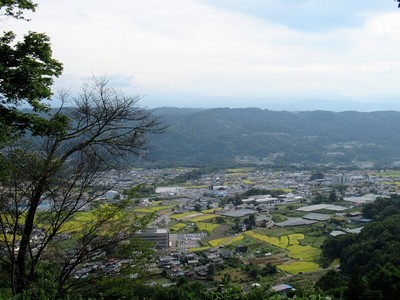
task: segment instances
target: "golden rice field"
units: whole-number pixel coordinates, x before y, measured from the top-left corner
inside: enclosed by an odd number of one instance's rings
[[[255,170],[255,168],[253,167],[246,167],[244,168],[237,168],[229,169],[228,168],[227,173],[242,173],[246,174],[247,173]]]
[[[276,267],[281,270],[294,275],[296,274],[310,272],[314,272],[320,270],[320,269],[319,265],[314,262],[296,261],[294,263],[288,264],[279,265]]]
[[[163,210],[171,209],[172,208],[176,206],[174,205],[171,205],[167,206],[155,206],[139,208],[135,209],[135,212],[144,213],[154,213]]]
[[[173,231],[177,231],[186,227],[187,225],[184,223],[178,223],[176,224],[170,228],[170,231],[175,232]]]
[[[214,230],[214,229],[218,227],[219,225],[220,224],[204,223],[200,222],[196,222],[196,224],[200,231],[205,231],[209,233],[210,235]]]
[[[189,252],[197,252],[206,251],[210,249],[212,247],[206,246],[202,247],[192,248],[188,249]]]
[[[399,177],[400,177],[400,171],[386,171],[384,172],[374,172],[370,174],[377,176],[382,177],[392,178]]]
[[[244,179],[243,182],[244,184],[251,185],[255,184],[255,182],[251,180],[248,180]]]
[[[182,186],[188,189],[205,189],[209,187],[206,185],[194,185],[186,184]]]
[[[215,208],[206,210],[204,210],[200,211],[205,214],[211,214],[215,212],[215,211],[219,211],[223,209],[220,207]]]
[[[321,250],[317,248],[308,245],[304,246],[299,244],[299,240],[304,239],[304,234],[301,233],[288,235],[277,238],[259,234],[252,231],[245,232],[246,235],[256,239],[280,248],[284,249],[288,251],[288,256],[294,259],[302,260],[300,262],[311,262],[315,261],[319,259],[321,255]],[[308,272],[307,268],[304,270],[299,270],[302,272]],[[308,266],[306,263],[304,266]],[[296,273],[298,270],[296,268]]]
[[[288,236],[289,240],[289,244],[292,245],[297,245],[299,244],[299,240],[303,240],[304,238],[304,234],[300,233],[295,233],[297,234],[289,234]]]
[[[228,237],[217,239],[212,240],[208,242],[208,244],[214,247],[217,247],[223,245],[228,245],[241,240],[244,239],[244,235],[242,234],[240,234],[240,235]]]
[[[200,213],[197,212],[184,212],[186,213],[171,215],[170,218],[173,219],[179,220],[187,217],[191,215],[196,215]]]
[[[78,212],[74,214],[72,219],[64,223],[62,227],[60,228],[60,232],[81,232],[85,227],[89,228],[97,223],[99,219],[107,218],[107,221],[103,223],[99,229],[101,234],[107,235],[108,234],[113,234],[113,230],[118,230],[117,227],[123,224],[127,224],[135,214],[130,213],[132,212],[121,211],[107,204],[105,204],[96,209],[89,212]],[[108,217],[111,215],[110,219]]]
[[[400,182],[398,181],[394,181],[396,182],[383,182],[383,184],[388,185],[396,185],[398,188],[400,186]]]
[[[294,245],[286,248],[287,251],[288,249],[288,256],[292,258],[310,262],[315,261],[319,259],[321,255],[321,250],[317,248],[308,245],[304,246],[300,245]]]
[[[93,213],[89,212],[77,212],[74,216],[72,220],[65,222],[63,226],[61,228],[60,232],[78,232],[82,230],[84,225],[93,222],[96,218],[96,217]]]
[[[264,235],[259,234],[254,232],[255,231],[246,231],[245,234],[251,237],[264,242],[280,248],[285,248],[288,246],[288,242],[289,240],[288,236],[282,236],[281,238],[271,237]]]
[[[197,216],[194,217],[192,218],[187,219],[192,222],[199,222],[213,219],[217,217],[219,215],[213,214],[203,214],[205,215]]]

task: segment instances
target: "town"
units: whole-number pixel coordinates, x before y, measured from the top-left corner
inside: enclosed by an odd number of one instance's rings
[[[350,233],[357,234],[371,220],[363,216],[361,210],[363,205],[381,197],[389,197],[398,193],[398,185],[400,181],[400,172],[382,170],[378,171],[366,169],[348,171],[336,170],[321,172],[301,171],[262,170],[255,167],[242,167],[202,173],[196,168],[134,169],[125,172],[110,171],[102,174],[96,184],[100,186],[113,186],[97,201],[116,202],[129,198],[138,216],[151,216],[151,223],[135,234],[135,239],[147,242],[154,252],[145,265],[146,274],[132,273],[133,279],[142,275],[148,285],[174,286],[180,279],[222,283],[228,281],[238,283],[246,290],[263,283],[262,273],[273,277],[272,291],[285,293],[299,284],[304,284],[304,277],[316,280],[328,270],[339,267],[338,260],[327,266],[321,259],[321,246],[326,238]],[[99,261],[86,264],[76,271],[75,277],[85,278],[94,270],[102,270],[106,275],[118,274],[123,265],[132,261],[124,259],[110,261],[99,255]],[[129,192],[136,188],[135,195]]]

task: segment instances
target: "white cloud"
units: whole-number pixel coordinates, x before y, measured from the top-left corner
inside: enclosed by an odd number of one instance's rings
[[[73,85],[81,79],[93,75],[116,75],[122,78],[131,78],[132,87],[139,93],[192,94],[227,96],[304,95],[342,95],[399,94],[398,86],[400,65],[400,19],[397,13],[386,13],[370,15],[362,26],[338,29],[317,33],[300,31],[263,19],[190,0],[121,0],[112,2],[101,0],[61,0],[57,1],[40,1],[38,12],[32,16],[32,22],[24,25],[18,24],[21,29],[33,29],[47,32],[52,40],[55,56],[65,64],[65,76],[60,83]],[[12,21],[3,25],[16,23]]]

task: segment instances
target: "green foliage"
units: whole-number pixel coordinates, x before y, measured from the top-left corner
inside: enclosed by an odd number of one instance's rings
[[[277,273],[278,269],[277,269],[276,265],[270,264],[272,263],[267,263],[262,269],[260,273],[261,276],[273,275]]]
[[[231,162],[236,158],[248,156],[255,158],[254,163],[258,163],[260,158],[267,158],[276,153],[286,153],[269,160],[276,165],[286,165],[290,163],[300,163],[304,166],[307,162],[318,163],[346,163],[351,164],[356,157],[357,161],[370,160],[382,162],[391,162],[397,154],[400,143],[398,139],[393,139],[400,129],[400,112],[373,112],[369,113],[355,112],[343,112],[337,113],[320,111],[295,113],[270,111],[258,109],[235,109],[221,108],[217,109],[182,110],[178,109],[160,109],[156,111],[171,126],[166,134],[153,140],[154,148],[152,158],[156,160],[185,165],[213,165]],[[339,156],[326,155],[327,149],[332,149],[333,144],[337,145],[331,152],[342,152]],[[352,146],[348,141],[357,141]]]
[[[400,214],[400,197],[398,196],[393,196],[390,198],[380,198],[376,199],[376,201],[369,203],[365,204],[362,210],[363,214],[364,217],[374,219],[382,219],[389,216],[393,215]]]
[[[258,195],[264,195],[271,194],[271,190],[262,189],[256,188],[252,188],[248,190],[243,194],[243,196],[248,197]]]
[[[337,200],[336,192],[334,190],[332,191],[331,191],[328,198],[328,202],[336,202]]]
[[[311,182],[313,180],[319,179],[323,179],[325,178],[323,173],[319,172],[315,173],[313,173],[310,177]]]
[[[4,139],[9,138],[16,134],[22,133],[28,129],[35,135],[39,135],[46,134],[50,124],[53,126],[58,125],[60,120],[52,120],[52,123],[38,114],[26,113],[17,109],[24,103],[29,105],[35,112],[46,111],[48,108],[40,101],[44,99],[50,99],[52,94],[50,89],[55,77],[61,76],[62,68],[62,64],[53,58],[49,39],[45,34],[31,32],[24,37],[23,41],[15,42],[16,36],[10,31],[5,33],[0,38],[0,123],[3,124],[0,131],[0,137]]]
[[[268,276],[276,274],[278,271],[277,267],[274,265],[270,263],[269,263],[262,267],[258,265],[250,264],[245,266],[245,270],[253,279],[257,279],[260,276]]]
[[[196,204],[194,208],[195,211],[200,212],[201,212],[202,207],[201,206],[200,204]]]
[[[34,11],[37,6],[33,1],[27,0],[4,0],[0,2],[0,10],[1,14],[5,14],[4,15],[13,17],[17,19],[24,19],[23,14],[24,10],[27,10]]]
[[[400,247],[400,214],[384,213],[389,210],[396,211],[395,207],[399,204],[397,197],[393,199],[379,199],[370,205],[365,206],[367,214],[376,220],[366,225],[359,235],[345,235],[327,239],[323,246],[323,254],[325,258],[331,259],[340,256],[340,267],[344,276],[347,276],[348,286],[344,294],[346,299],[394,299],[400,289],[400,271],[399,267],[400,255],[398,250]],[[336,295],[344,290],[347,284],[343,284],[343,289],[336,283],[341,281],[339,274],[328,273],[326,278],[321,278],[320,283],[322,290],[328,290]],[[330,281],[332,285],[328,285]],[[335,284],[332,283],[336,280]]]
[[[109,299],[155,300],[163,299],[164,300],[287,300],[291,299],[302,300],[327,300],[328,298],[312,289],[302,290],[297,294],[292,292],[290,296],[275,294],[269,289],[269,286],[264,286],[252,289],[245,294],[240,287],[232,285],[229,281],[227,276],[226,284],[215,288],[206,288],[201,283],[195,282],[188,283],[184,280],[179,280],[176,286],[166,288],[158,285],[153,287],[142,285],[139,286],[130,284],[128,279],[120,279],[116,280],[104,279],[109,282],[101,289],[104,292],[99,293],[97,288],[87,292],[84,298],[92,298],[96,299],[100,298]]]
[[[322,247],[322,253],[323,257],[327,258],[331,261],[341,256],[343,249],[352,244],[356,239],[356,235],[354,234],[348,234],[344,235],[340,235],[335,237],[331,237],[325,240]]]
[[[225,218],[221,216],[219,216],[215,218],[216,223],[218,224],[222,224],[226,223]]]
[[[335,270],[329,270],[325,275],[321,277],[315,285],[316,287],[325,293],[329,295],[331,295],[337,298],[341,298],[344,294],[344,290],[345,291],[347,287],[347,282],[345,277]]]
[[[191,171],[184,174],[179,175],[170,181],[169,184],[178,184],[185,183],[190,180],[195,180],[200,179],[202,174],[205,174],[205,170],[199,169],[195,169]]]
[[[144,197],[155,194],[155,186],[151,185],[147,185],[144,183],[137,185],[127,189],[124,189],[123,193],[130,199]]]

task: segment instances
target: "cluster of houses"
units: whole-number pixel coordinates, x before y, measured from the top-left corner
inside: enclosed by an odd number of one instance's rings
[[[207,276],[212,275],[214,267],[219,265],[223,265],[225,260],[233,257],[235,253],[228,249],[220,248],[211,248],[206,251],[198,254],[185,251],[172,253],[171,255],[163,256],[159,258],[158,263],[152,270],[161,274],[163,274],[169,278],[185,277],[194,279],[207,279]]]

